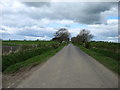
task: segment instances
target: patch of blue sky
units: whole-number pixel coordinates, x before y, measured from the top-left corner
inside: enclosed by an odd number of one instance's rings
[[[120,15],[119,17],[117,16],[109,16],[105,19],[120,19]]]
[[[83,29],[87,28],[87,25],[83,24],[78,24],[80,23],[76,24],[71,24],[69,28],[71,29],[75,28],[79,28]]]

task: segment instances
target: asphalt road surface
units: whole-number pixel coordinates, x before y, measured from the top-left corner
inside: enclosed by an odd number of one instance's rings
[[[117,88],[118,86],[118,79],[117,75],[112,72],[105,67],[101,64],[88,55],[86,54],[77,47],[72,44],[68,44],[70,45],[66,46],[54,56],[47,61],[39,68],[35,71],[28,77],[20,83],[17,87],[18,88]]]

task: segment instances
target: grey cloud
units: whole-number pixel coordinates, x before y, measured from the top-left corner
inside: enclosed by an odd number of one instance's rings
[[[49,3],[30,3],[26,2],[28,3],[24,3],[24,4],[21,8],[20,6],[16,8],[12,8],[12,7],[5,9],[8,11],[3,11],[3,20],[4,18],[3,24],[6,26],[21,28],[23,28],[27,26],[33,26],[35,25],[39,27],[44,26],[47,24],[45,23],[43,23],[42,19],[47,19],[45,22],[47,22],[47,20],[51,21],[54,20],[64,20],[62,19],[69,20],[73,20],[73,21],[85,24],[89,24],[104,23],[102,19],[104,17],[101,17],[101,13],[111,10],[112,6],[113,7],[117,8],[117,3],[112,3],[114,2],[108,3],[99,3],[97,2],[81,3],[82,2],[78,3],[79,2],[75,3],[71,2],[67,3],[55,3],[57,2]],[[18,35],[25,36],[44,37],[45,35],[52,38],[54,31],[50,31],[46,30],[45,29],[44,27],[43,30],[40,31],[32,29],[26,30],[25,29],[22,31],[16,30],[17,33],[14,34]],[[110,37],[116,36],[116,32],[113,33],[113,29],[111,32],[106,32],[103,27],[103,29],[100,30],[104,30],[104,31],[101,36],[107,36],[105,37],[112,36]],[[114,12],[112,13],[114,14],[109,14],[106,16],[114,15],[118,15],[116,14],[113,13],[116,13],[116,12],[111,11],[109,12]],[[2,34],[5,36],[7,36],[8,35],[4,35],[5,33]],[[108,33],[112,33],[113,34],[108,34]],[[102,33],[99,33],[96,35],[100,34]],[[102,14],[103,16],[105,15],[103,14]],[[98,28],[95,29],[98,30]],[[33,7],[35,8],[30,8]],[[97,30],[96,32],[98,32]]]
[[[92,3],[88,3],[87,8],[83,9],[89,14],[90,13],[96,13],[103,12],[110,9],[110,7],[118,5],[116,4],[118,3],[108,2],[96,2]]]
[[[23,2],[23,4],[27,5],[25,6],[34,7],[39,7],[46,6],[50,6],[50,3],[48,2]]]
[[[40,29],[34,29],[30,28],[28,29],[22,28],[22,30],[19,30],[15,33],[18,35],[28,36],[37,37],[44,37],[45,35],[49,37],[52,37],[55,32],[53,31],[49,31],[44,29],[38,30]]]
[[[95,3],[86,3],[85,7],[83,8],[82,13],[80,16],[79,14],[80,18],[78,21],[81,23],[81,22],[87,24],[98,24],[103,23],[103,19],[102,18],[104,17],[101,17],[101,13],[107,11],[111,9],[111,7],[114,7],[118,4],[116,3],[107,3],[109,2],[105,3],[107,2],[101,3],[96,2],[98,3],[93,2]]]
[[[104,22],[103,19],[103,17],[101,15],[102,12],[108,11],[113,7],[117,8],[118,3],[108,2],[110,3],[106,2],[102,3],[104,2],[99,3],[101,2],[87,2],[81,3],[83,2],[76,2],[78,3],[74,2],[64,3],[60,2],[62,3],[54,2],[25,2],[22,4],[25,4],[25,7],[22,7],[25,9],[19,9],[15,12],[12,11],[12,7],[11,10],[3,11],[5,13],[3,13],[5,17],[4,21],[6,21],[7,18],[7,21],[10,19],[12,24],[17,23],[19,23],[15,21],[18,20],[22,21],[22,19],[26,19],[27,18],[25,17],[30,18],[37,20],[35,21],[40,20],[44,18],[47,18],[53,20],[64,20],[62,19],[75,20],[73,21],[85,24],[99,24]],[[34,9],[28,8],[32,6],[36,8]],[[115,13],[117,12],[112,12]],[[13,21],[14,18],[14,22]],[[6,23],[8,22],[6,22],[4,22]]]
[[[34,19],[48,18],[51,19],[68,19],[76,21],[80,23],[91,24],[102,23],[101,14],[101,13],[105,11],[110,10],[111,7],[113,7],[117,6],[117,3],[111,3],[113,2],[109,3],[108,2],[106,3],[94,2],[80,3],[76,2],[78,3],[73,2],[75,3],[68,2],[70,3],[55,3],[55,2],[50,4],[52,5],[49,7],[41,7],[35,11],[32,12],[27,15]]]

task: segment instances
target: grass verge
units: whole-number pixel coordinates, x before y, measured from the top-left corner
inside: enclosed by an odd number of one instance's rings
[[[111,70],[114,71],[115,73],[118,73],[120,75],[120,67],[119,67],[120,62],[114,58],[113,58],[115,55],[111,56],[107,55],[110,54],[105,52],[102,52],[102,50],[99,51],[97,49],[96,50],[95,49],[93,50],[93,49],[88,49],[83,47],[84,47],[77,44],[73,44],[80,48],[83,51],[94,58],[95,59]],[[105,55],[104,53],[106,53]],[[101,52],[102,52],[102,53]],[[111,53],[110,53],[111,54]]]
[[[15,64],[10,66],[6,69],[5,69],[4,73],[13,73],[18,71],[23,68],[25,69],[26,68],[34,66],[43,62],[47,60],[52,56],[56,54],[56,52],[57,52],[62,49],[65,45],[63,45],[55,49],[52,49],[43,53],[40,55],[38,55],[34,57],[28,59],[22,62],[18,63]]]
[[[30,50],[21,51],[16,53],[12,53],[8,55],[4,55],[2,56],[3,62],[2,61],[3,66],[2,67],[2,71],[3,71],[10,66],[15,64],[18,63],[22,62],[26,60],[35,56],[40,55],[45,52],[51,50],[55,48],[45,47],[47,48],[43,47],[39,47],[41,48],[35,48],[34,50],[34,48]]]

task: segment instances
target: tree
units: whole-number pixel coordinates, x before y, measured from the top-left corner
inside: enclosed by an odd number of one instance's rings
[[[82,30],[81,30],[79,34],[75,37],[74,37],[71,39],[73,43],[78,43],[82,45],[87,48],[91,47],[90,46],[90,43],[89,42],[93,37],[92,33],[91,35],[90,32],[91,31],[84,29]]]
[[[39,41],[39,39],[35,40],[38,41]]]
[[[91,35],[89,30],[84,29],[80,31],[81,32],[77,35],[77,39],[78,38],[80,42],[85,43],[90,41],[93,37],[93,35]]]
[[[69,38],[70,34],[66,28],[62,28],[58,30],[54,35],[55,37],[51,40],[58,41],[61,43],[64,42],[68,42],[69,40]]]
[[[75,43],[77,42],[77,38],[76,37],[72,37],[71,40],[74,44]]]

